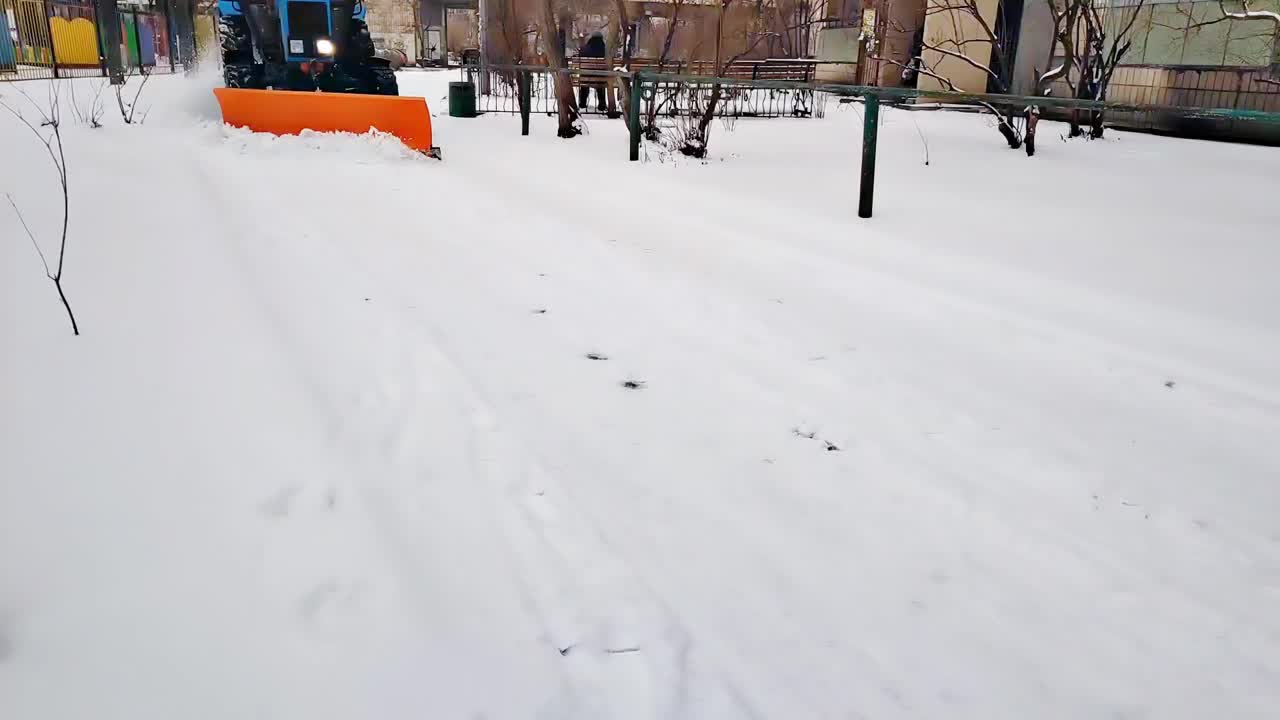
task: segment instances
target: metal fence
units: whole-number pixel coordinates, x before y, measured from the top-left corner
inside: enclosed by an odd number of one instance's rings
[[[1035,110],[1034,115],[1044,110],[1084,113],[1099,112],[1174,117],[1184,122],[1201,123],[1242,123],[1254,128],[1261,137],[1274,144],[1280,144],[1280,112],[1228,108],[1186,107],[1086,100],[1062,97],[997,95],[853,85],[800,83],[780,81],[742,81],[743,86],[759,89],[799,90],[808,89],[814,93],[858,101],[863,104],[863,127],[858,216],[864,218],[872,217],[879,108],[883,102],[919,108],[921,103],[937,108],[990,108],[1013,114]],[[632,75],[631,114],[629,121],[629,160],[639,161],[642,131],[639,111],[643,98],[651,95],[654,87],[664,83],[707,83],[707,78],[699,76],[682,76],[641,72]]]
[[[1067,112],[1080,117],[1095,113],[1126,113],[1135,115],[1173,117],[1184,123],[1220,123],[1243,124],[1252,127],[1262,141],[1280,145],[1280,112],[1232,108],[1184,107],[1075,99],[1070,97],[1001,95],[777,80],[753,80],[647,72],[611,72],[556,70],[538,66],[471,66],[463,69],[464,78],[476,83],[480,107],[492,112],[516,112],[522,114],[521,135],[530,134],[529,115],[534,112],[554,113],[553,74],[558,72],[574,76],[588,88],[606,81],[613,86],[626,86],[630,93],[626,99],[629,161],[639,161],[642,138],[653,126],[642,115],[670,95],[677,116],[702,103],[702,93],[729,89],[731,100],[715,114],[725,117],[744,117],[742,106],[733,104],[740,97],[785,97],[794,109],[807,102],[805,117],[818,116],[830,97],[863,104],[863,128],[858,210],[859,218],[872,218],[880,104],[893,104],[912,109],[980,109],[1000,115],[1002,132],[1013,148],[1024,146],[1028,154],[1033,154],[1030,131],[1040,114]],[[1014,127],[1021,115],[1028,133]]]
[[[172,72],[183,68],[196,57],[190,2],[183,0],[162,0],[150,5],[121,5],[115,13],[116,28],[109,28],[94,0],[0,0],[0,81],[95,76],[106,77],[114,70],[121,74],[136,70]],[[109,46],[118,39],[118,47]]]
[[[721,95],[714,115],[724,118],[757,117],[766,118],[789,117],[802,118],[823,116],[824,109],[811,87],[756,87],[739,78],[718,78],[700,75],[696,82],[655,80],[649,84],[653,94],[652,102],[657,115],[675,116],[705,105],[714,85],[720,85]],[[557,108],[552,70],[544,66],[470,66],[461,68],[461,79],[474,83],[477,89],[476,108],[479,113],[520,114],[520,76],[529,77],[529,111],[534,114],[554,115]],[[572,68],[565,72],[571,77],[582,114],[601,115],[620,108],[617,85],[610,80],[614,77],[626,77],[625,73],[591,71]]]

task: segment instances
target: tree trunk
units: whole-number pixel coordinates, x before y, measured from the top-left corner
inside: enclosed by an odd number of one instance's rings
[[[661,138],[656,125],[656,120],[659,110],[659,97],[669,97],[680,92],[680,87],[672,88],[668,85],[662,86],[655,84],[652,88],[644,109],[643,134],[646,139],[655,142]],[[662,49],[658,59],[658,73],[668,72],[667,66],[675,35],[678,30],[680,13],[683,6],[684,0],[675,0],[671,5],[671,13],[668,17],[667,31],[664,37]],[[679,74],[682,66],[677,62],[673,71]]]
[[[704,158],[707,153],[709,127],[714,119],[717,107],[722,94],[722,85],[717,82],[712,84],[712,89],[706,106],[680,148],[681,153],[695,158]],[[696,88],[690,88],[690,92],[697,92]]]
[[[1037,107],[1029,107],[1026,112],[1026,128],[1024,142],[1026,153],[1029,158],[1035,155],[1035,146],[1036,132],[1039,116],[1039,111]]]
[[[712,84],[712,88],[707,104],[697,122],[690,130],[680,149],[683,154],[703,159],[707,152],[709,126],[713,120],[722,92],[721,84],[717,82]],[[736,61],[736,57],[728,63],[722,64],[723,26],[725,12],[730,0],[721,0],[717,19],[714,69],[717,79],[723,75],[726,67]],[[690,92],[697,92],[696,88],[691,88]]]
[[[1104,133],[1104,110],[1099,109],[1091,112],[1091,124],[1090,137],[1093,139],[1099,139],[1103,137]],[[1105,101],[1106,97],[1106,90],[1105,86],[1100,86],[1096,95],[1096,100]]]
[[[633,31],[626,8],[626,0],[615,0],[616,24],[612,33],[615,45],[620,40],[622,47],[620,67],[630,71],[631,50],[633,44],[632,37]],[[627,78],[616,78],[609,81],[610,94],[608,98],[610,118],[618,115],[615,103],[615,95],[621,107],[621,113],[629,127],[631,115],[630,108],[631,85]],[[613,57],[613,46],[611,46],[608,54],[611,61]]]
[[[567,71],[567,66],[564,50],[560,43],[560,28],[553,5],[553,0],[541,0],[538,16],[538,23],[549,65],[553,72],[559,121],[558,136],[562,138],[572,138],[582,133],[582,128],[579,122],[580,113],[576,100],[571,76]]]
[[[998,130],[1005,139],[1011,149],[1018,149],[1022,144],[1022,139],[1013,126],[1013,114],[1011,110],[1007,116],[1000,114],[998,110],[996,114],[998,125]]]

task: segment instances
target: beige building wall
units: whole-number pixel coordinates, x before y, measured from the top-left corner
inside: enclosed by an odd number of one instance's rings
[[[977,19],[968,13],[947,9],[959,5],[962,0],[926,0],[924,30],[924,39],[927,44],[940,45],[951,51],[961,52],[984,67],[990,65],[991,45]],[[937,74],[947,78],[961,91],[978,93],[986,91],[988,75],[982,69],[974,67],[963,60],[926,49],[922,55],[926,65]],[[983,20],[991,27],[995,27],[998,0],[974,0]],[[917,86],[923,90],[947,90],[946,86],[935,78],[920,75]],[[947,43],[948,39],[961,43],[958,47]]]
[[[404,52],[410,64],[416,62],[417,34],[417,3],[412,0],[365,0],[367,10],[366,21],[376,47],[383,49],[396,49]]]

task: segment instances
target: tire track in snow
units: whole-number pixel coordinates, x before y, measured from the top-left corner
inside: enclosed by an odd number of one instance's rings
[[[616,484],[625,476],[624,472],[602,470],[614,466],[619,462],[625,462],[625,454],[617,459],[597,454],[596,464],[602,469],[600,474],[601,478],[608,478],[611,484]],[[502,271],[492,267],[492,263],[488,263],[480,260],[470,271],[456,265],[450,265],[450,274],[466,276],[480,277],[487,273],[498,273]],[[737,353],[708,345],[707,352],[712,356],[711,363],[725,367],[731,366]],[[725,697],[719,701],[722,707],[736,699],[741,702],[746,696],[744,691],[736,689],[727,677],[722,677],[718,682],[726,688]],[[728,661],[727,658],[737,655],[738,651],[723,649],[715,652],[713,657],[722,658],[711,662],[725,664],[735,668],[735,675],[741,675],[743,670],[741,661]],[[583,432],[586,427],[577,427],[577,423],[571,421],[553,435],[564,437],[584,437]],[[537,343],[535,339],[526,339],[521,336],[504,338],[505,343],[529,347]],[[598,285],[594,283],[587,286],[592,289],[582,293],[586,297],[608,289],[608,279],[601,279]],[[616,525],[620,523],[625,525],[628,521],[624,518],[613,517],[607,519],[599,515],[595,515],[594,526],[599,527],[605,521]],[[759,509],[754,509],[752,513],[744,513],[740,519],[735,513],[725,513],[726,517],[733,518],[738,522],[746,522]],[[723,498],[697,503],[703,508],[702,512],[723,503]],[[430,342],[433,347],[444,348],[450,344],[443,338],[438,337]],[[394,287],[395,283],[393,278],[386,276],[378,285],[385,288]],[[637,529],[641,536],[653,533],[653,528],[644,528],[633,525],[632,535]],[[762,386],[755,386],[751,391],[761,395],[777,395],[773,392],[766,392]],[[641,577],[652,578],[658,569],[650,565]],[[406,300],[394,304],[399,306],[422,302],[420,298],[410,302]],[[578,453],[591,452],[589,448],[574,447],[571,452]],[[425,277],[421,283],[426,287],[435,287],[431,279]],[[712,669],[707,670],[704,660],[701,664],[703,668],[702,672],[717,673],[713,664]],[[733,636],[732,629],[718,635],[725,637]],[[785,428],[781,425],[777,430],[780,436],[785,435]],[[709,622],[709,618],[703,614],[698,621],[705,623]],[[504,252],[503,256],[509,261],[514,260],[512,256]],[[473,316],[474,322],[482,322],[481,316]],[[666,572],[674,572],[677,568],[662,568]],[[545,440],[551,436],[547,433],[542,433],[541,437]],[[690,330],[689,341],[697,340]],[[450,262],[455,262],[461,258],[455,256],[450,258]],[[706,655],[704,643],[700,643],[699,647],[704,649],[701,654]],[[479,384],[484,381],[474,379],[472,384]],[[442,297],[451,297],[447,292],[442,292]],[[457,362],[454,364],[461,368],[465,363]],[[424,319],[416,322],[429,325]],[[350,262],[360,262],[354,256]],[[741,712],[741,704],[734,712]],[[743,527],[743,533],[748,532],[749,528]],[[828,613],[836,612],[833,606]],[[497,286],[505,283],[490,283]],[[873,664],[869,663],[864,672]],[[402,267],[401,263],[396,263],[397,267]],[[387,233],[378,233],[380,237]],[[438,301],[435,306],[442,306]],[[759,519],[767,522],[768,518]],[[410,317],[409,322],[415,321]],[[669,587],[670,583],[663,583]],[[708,684],[703,682],[703,687]],[[667,715],[673,715],[668,711]]]
[[[939,318],[923,314],[916,307],[896,308],[889,305],[891,298],[914,295],[928,300],[928,305],[945,306],[964,315],[993,320],[1038,334],[1044,330],[1044,323],[1022,313],[1009,313],[943,289],[929,287],[899,271],[885,275],[878,269],[862,268],[838,261],[833,266],[831,257],[818,257],[799,249],[783,248],[780,240],[772,240],[778,255],[789,263],[803,262],[809,276],[817,280],[817,287],[827,290],[826,299],[832,302],[827,315],[841,317],[836,307],[847,307],[848,300],[835,291],[835,276],[841,273],[847,275],[840,282],[846,285],[867,285],[859,295],[873,306],[884,306],[886,310],[905,311],[907,318],[917,323],[927,322],[936,325]],[[1070,561],[1079,565],[1079,572],[1087,572],[1085,560],[1093,572],[1100,569],[1117,579],[1139,573],[1146,576],[1144,581],[1173,589],[1163,570],[1147,566],[1137,558],[1113,559],[1116,547],[1081,534],[1080,528],[1093,525],[1083,496],[1077,495],[1074,504],[1080,511],[1072,528],[1052,526],[1028,527],[1027,519],[1012,515],[987,516],[980,524],[991,527],[1005,526],[1012,542],[1029,531],[1039,538],[1045,550],[1073,549],[1080,555]],[[982,457],[982,446],[970,447],[952,442],[948,453],[938,455],[936,460],[914,453],[932,467],[937,477],[919,487],[932,486],[940,501],[948,494],[940,491],[939,480],[947,478],[963,481],[947,463],[947,457],[969,457],[968,466],[990,465],[993,458]],[[962,388],[950,387],[935,382],[914,394],[922,401],[933,395],[932,405],[924,401],[914,414],[927,417],[931,407],[950,406],[958,409],[973,403],[973,393]],[[1216,594],[1195,593],[1178,600],[1172,595],[1165,609],[1171,621],[1176,617],[1211,617],[1224,600]],[[586,227],[609,227],[609,214],[588,200],[574,204],[571,210]],[[1094,342],[1067,329],[1055,327],[1052,332],[1086,346],[1094,355],[1118,351],[1116,346]],[[566,199],[542,186],[530,184],[525,188],[553,211]],[[722,229],[694,220],[692,227],[685,228],[691,237],[714,238],[723,234]],[[1231,600],[1245,616],[1250,614],[1247,598]],[[1071,486],[1058,488],[1059,493],[1068,489],[1083,490],[1077,478],[1065,478]],[[652,264],[654,256],[634,253],[636,262]],[[1131,550],[1141,553],[1146,542],[1137,536]],[[720,277],[745,278],[744,288],[753,276],[747,274],[721,274]],[[1274,553],[1268,548],[1258,547],[1260,561]],[[1006,480],[1014,487],[1022,480],[1016,475],[1007,475]],[[736,257],[753,257],[751,249],[745,248]],[[1098,389],[1081,387],[1080,392],[1097,395]],[[913,448],[904,445],[899,450],[913,455]],[[993,459],[1012,458],[1011,453],[1004,452]],[[1134,465],[1132,471],[1142,473],[1146,467]],[[981,344],[972,338],[967,341],[974,348]],[[934,328],[944,336],[949,334],[945,328]],[[508,173],[508,180],[515,182],[521,179]],[[788,234],[779,232],[776,238],[786,238]],[[1072,497],[1063,497],[1061,501],[1071,503]],[[754,271],[747,263],[741,263],[743,268]],[[1260,652],[1260,646],[1248,654]],[[719,262],[727,257],[716,256]],[[1146,358],[1136,358],[1141,364]]]
[[[552,477],[539,460],[514,444],[496,425],[493,407],[476,384],[434,346],[411,331],[415,318],[404,318],[402,322],[383,324],[381,348],[401,347],[387,356],[397,359],[393,366],[384,362],[370,369],[375,376],[391,380],[392,386],[368,398],[360,407],[332,414],[346,417],[341,433],[354,448],[365,448],[368,463],[389,455],[404,481],[388,491],[374,491],[365,483],[360,489],[407,575],[432,582],[415,563],[414,554],[431,545],[409,528],[415,520],[396,506],[416,495],[411,479],[441,464],[442,442],[417,442],[426,433],[439,433],[441,416],[459,419],[445,444],[464,449],[450,465],[457,473],[464,461],[470,468],[451,480],[496,491],[503,478],[524,477],[523,485],[507,481],[505,519],[492,523],[496,535],[511,531],[506,548],[518,551],[524,569],[509,568],[504,573],[521,580],[522,592],[546,619],[547,649],[564,650],[557,656],[570,678],[561,698],[543,710],[554,717],[674,717],[683,715],[665,689],[682,687],[677,671],[687,634],[648,602],[627,578],[627,571],[614,559],[591,548],[606,547],[574,513],[564,514]],[[315,268],[317,277],[339,277],[364,264],[362,258],[333,256]],[[499,494],[477,493],[463,508],[488,507]],[[449,388],[448,398],[423,389],[417,380],[430,376],[434,386]],[[677,677],[654,681],[654,675],[676,668]],[[664,657],[663,645],[671,645],[672,653]],[[450,411],[442,412],[440,401],[447,401]]]
[[[289,357],[322,416],[332,419],[332,441],[346,447],[345,494],[363,500],[355,505],[368,517],[366,524],[398,571],[395,580],[404,600],[417,605],[418,628],[406,629],[408,636],[420,640],[420,648],[395,649],[404,656],[403,678],[373,678],[375,682],[392,685],[424,672],[431,678],[429,707],[446,715],[474,713],[487,706],[498,713],[504,707],[536,708],[545,705],[548,692],[545,675],[557,672],[552,658],[538,659],[532,636],[508,607],[513,582],[517,595],[527,594],[522,574],[513,572],[495,520],[484,521],[492,505],[483,488],[455,476],[446,494],[414,493],[424,468],[387,460],[388,440],[400,443],[401,455],[414,441],[408,434],[417,431],[432,439],[445,472],[457,471],[468,459],[449,452],[465,446],[467,438],[438,424],[426,427],[409,410],[411,401],[423,398],[411,382],[429,363],[405,372],[380,364],[379,328],[359,328],[345,319],[340,308],[309,305],[279,292],[264,268],[298,266],[292,271],[326,281],[343,279],[341,267],[273,255],[293,251],[268,232],[253,232],[243,224],[228,233],[228,251],[242,267],[248,288],[275,325],[283,354]],[[244,195],[229,198],[200,165],[196,172],[222,207],[247,207],[254,216],[253,188],[241,188]],[[384,399],[408,389],[409,399],[401,404],[382,402],[364,390],[371,378],[406,384],[381,388]],[[325,363],[337,339],[364,338],[362,353]],[[464,416],[471,407],[448,394],[428,398],[437,407],[445,399],[445,416]],[[300,321],[318,312],[334,311],[335,327],[318,329]],[[501,677],[506,693],[496,697],[486,679],[492,672]],[[404,692],[391,686],[387,702],[404,702]],[[256,241],[253,253],[240,244],[240,238]],[[405,500],[417,500],[414,510],[430,512],[407,513]],[[395,336],[394,329],[382,327],[381,340]],[[397,430],[391,433],[384,424],[389,418]],[[542,710],[559,716],[554,705]],[[385,357],[404,359],[393,352]]]

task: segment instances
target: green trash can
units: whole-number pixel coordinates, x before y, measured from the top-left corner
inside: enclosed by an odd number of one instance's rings
[[[448,98],[449,116],[453,117],[472,118],[476,116],[475,104],[476,106],[475,83],[467,81],[449,82]]]

